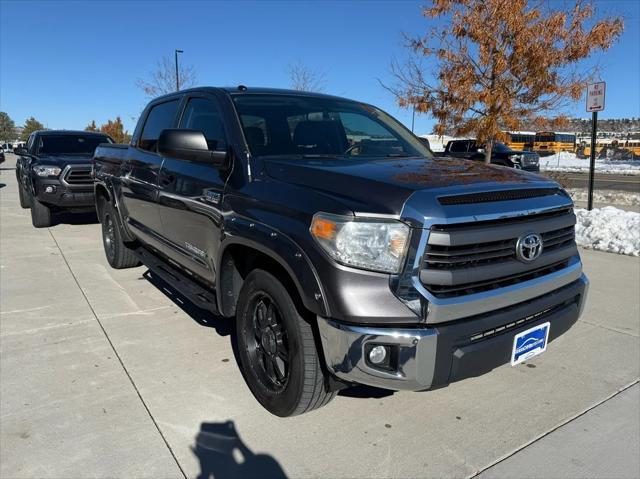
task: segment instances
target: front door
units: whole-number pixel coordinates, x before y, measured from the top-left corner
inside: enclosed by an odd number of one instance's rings
[[[142,131],[136,145],[131,147],[128,161],[122,165],[122,195],[125,208],[124,214],[128,225],[136,230],[138,235],[145,241],[154,246],[159,247],[158,241],[162,232],[162,224],[158,208],[158,179],[163,159],[157,152],[157,142],[161,131],[174,125],[179,103],[178,99],[153,105],[149,111]]]
[[[226,175],[225,170],[209,164],[165,157],[159,177],[159,209],[163,225],[163,235],[170,249],[167,253],[175,260],[206,281],[215,282],[215,260],[220,242],[222,218],[221,211]],[[182,116],[178,128],[202,131],[211,150],[227,150],[227,143],[223,119],[217,99],[210,96],[193,96],[187,98]]]

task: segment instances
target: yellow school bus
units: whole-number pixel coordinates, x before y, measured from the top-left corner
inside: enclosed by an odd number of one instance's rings
[[[623,148],[631,153],[634,158],[635,159],[640,158],[640,139],[637,139],[633,140],[625,140]]]
[[[632,159],[636,159],[640,158],[640,140],[608,139],[597,139],[595,149],[597,158],[610,158],[614,160]],[[579,157],[589,157],[591,151],[590,142],[587,141],[577,148],[576,152]]]
[[[510,148],[514,150],[524,150],[529,151],[533,149],[534,145],[534,141],[536,133],[529,131],[513,131],[511,132],[504,132],[505,138],[504,143]]]
[[[576,147],[576,135],[572,133],[558,132],[538,132],[535,134],[533,150],[543,155],[558,153],[562,151],[570,152],[574,152]]]

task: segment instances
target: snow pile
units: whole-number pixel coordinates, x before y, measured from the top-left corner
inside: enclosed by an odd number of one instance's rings
[[[589,158],[582,159],[577,157],[575,153],[565,152],[561,152],[553,155],[540,158],[540,168],[544,171],[573,172],[589,172]],[[596,171],[600,173],[631,174],[636,175],[640,175],[640,160],[620,160],[596,159],[595,166]]]
[[[640,193],[611,190],[596,190],[593,194],[593,199],[594,203],[599,203],[628,206],[640,206]],[[566,190],[572,198],[574,202],[588,202],[588,190],[583,188],[570,188]]]
[[[577,218],[576,231],[576,240],[577,244],[586,248],[635,256],[640,256],[640,213],[624,211],[611,206],[590,210],[580,209],[575,210]]]

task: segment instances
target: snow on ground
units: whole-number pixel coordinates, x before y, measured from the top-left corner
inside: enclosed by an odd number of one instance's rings
[[[561,152],[553,155],[540,158],[540,166],[542,171],[575,172],[589,172],[589,159],[582,159],[577,157],[575,153],[565,152]],[[596,159],[596,163],[595,167],[597,172],[605,173],[640,175],[640,160],[618,160]]]
[[[594,203],[600,203],[625,206],[640,206],[640,193],[622,191],[612,190],[595,190],[593,194],[593,199]],[[588,190],[584,188],[570,188],[566,190],[572,198],[574,202],[588,202]]]
[[[588,211],[584,209],[576,209],[577,222],[576,227],[576,240],[577,244],[586,248],[635,256],[640,256],[640,213],[625,211],[611,206]]]

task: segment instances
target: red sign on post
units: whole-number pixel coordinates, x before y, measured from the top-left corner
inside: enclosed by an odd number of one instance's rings
[[[586,102],[586,112],[595,112],[604,110],[605,102],[605,94],[606,86],[605,82],[598,82],[596,83],[588,84]]]

